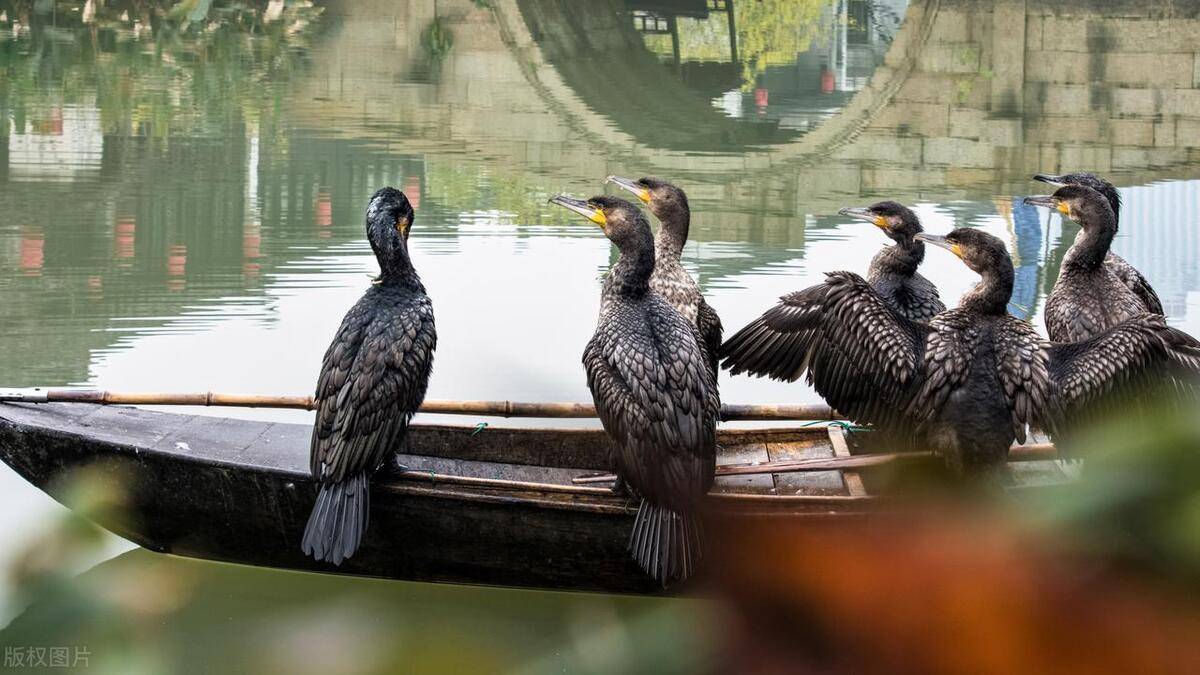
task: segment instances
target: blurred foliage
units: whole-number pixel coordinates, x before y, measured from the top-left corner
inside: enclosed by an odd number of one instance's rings
[[[1082,480],[1061,490],[1034,494],[1019,503],[1021,516],[1034,524],[1052,540],[1074,554],[1117,561],[1148,577],[1194,593],[1200,592],[1200,419],[1194,411],[1164,405],[1159,414],[1149,418],[1137,415],[1110,417],[1071,439],[1071,447],[1085,458]]]
[[[722,661],[742,673],[814,672],[985,673],[1193,673],[1200,669],[1200,515],[1200,420],[1195,410],[1162,403],[1154,415],[1116,415],[1072,437],[1070,447],[1084,458],[1077,481],[999,492],[989,484],[898,499],[884,512],[868,518],[809,524],[802,521],[719,522],[714,564],[720,566],[725,604]]]

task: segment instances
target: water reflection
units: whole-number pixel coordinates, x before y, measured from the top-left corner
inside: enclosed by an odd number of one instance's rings
[[[782,129],[806,131],[844,106],[852,94],[865,86],[894,37],[907,4],[906,0],[875,1],[855,0],[788,2],[749,2],[726,0],[672,2],[627,0],[633,24],[646,47],[671,68],[690,90],[709,97],[713,106],[731,118],[755,117],[776,123]]]
[[[593,193],[608,173],[673,177],[689,191],[695,219],[684,259],[732,330],[782,294],[820,280],[827,269],[862,269],[883,241],[877,232],[835,215],[837,208],[890,197],[914,204],[931,232],[971,224],[1005,238],[1019,266],[1012,311],[1036,320],[1075,228],[1022,206],[1032,172],[1091,169],[1113,176],[1127,202],[1115,248],[1153,281],[1174,323],[1199,334],[1200,238],[1193,221],[1200,201],[1199,104],[1193,43],[1200,3],[1179,3],[1169,19],[1135,2],[1108,9],[1089,2],[954,3],[835,0],[709,1],[415,0],[331,3],[0,2],[0,324],[0,385],[93,384],[114,388],[303,393],[311,390],[320,357],[338,321],[375,269],[362,233],[361,208],[376,186],[399,185],[418,209],[412,253],[434,299],[441,337],[431,397],[588,400],[578,359],[596,316],[599,276],[613,255],[600,234],[543,205],[554,192]],[[722,393],[728,402],[815,401],[804,387],[726,377]],[[931,254],[925,272],[952,301],[973,281],[955,261]]]
[[[229,320],[286,331],[289,338],[240,336],[237,350],[216,348],[242,377],[221,381],[219,364],[200,380],[178,379],[177,387],[238,385],[259,390],[307,390],[313,354],[371,268],[359,224],[362,200],[377,184],[400,184],[418,206],[419,255],[445,324],[472,338],[443,345],[438,395],[581,398],[574,353],[595,308],[594,278],[611,257],[597,233],[567,226],[541,203],[556,190],[594,191],[602,174],[658,170],[664,161],[690,190],[698,222],[685,257],[712,294],[742,309],[839,266],[859,268],[880,242],[830,214],[838,207],[887,195],[931,205],[937,223],[1000,227],[1012,243],[1019,270],[1013,312],[1035,318],[1073,232],[1019,204],[1027,168],[1058,169],[1070,149],[1016,166],[997,150],[990,187],[972,188],[973,175],[932,161],[947,142],[969,161],[991,126],[1005,129],[1009,119],[971,116],[995,103],[972,105],[977,78],[1003,80],[979,59],[1001,47],[974,36],[972,24],[995,18],[970,2],[946,8],[890,2],[623,2],[572,10],[554,0],[523,0],[485,8],[472,3],[413,3],[398,9],[359,5],[213,6],[206,16],[181,15],[173,6],[77,5],[3,5],[0,58],[9,76],[0,85],[4,153],[0,267],[7,335],[25,339],[0,356],[7,383],[101,383],[163,387],[147,349],[133,349],[139,337],[197,337]],[[1181,181],[1123,188],[1129,204],[1117,246],[1157,284],[1170,312],[1186,325],[1198,254],[1190,218],[1196,184]],[[837,150],[818,168],[804,161],[757,173],[758,143],[794,145],[807,128],[818,134],[846,117],[904,63],[912,69],[886,108],[875,112],[853,144],[867,152]],[[1025,50],[1028,137],[1052,125],[1050,91],[1092,86],[1047,82],[1037,52]],[[574,119],[596,111],[604,127],[665,150],[627,156]],[[300,333],[313,344],[283,373],[252,356]],[[285,299],[328,291],[327,305],[297,321],[284,314]],[[803,392],[731,382],[734,396],[788,399]],[[1113,133],[1080,142],[1092,149],[1109,142],[1107,169],[1134,137]],[[546,108],[552,76],[577,96],[575,110]],[[472,346],[476,326],[490,320],[506,330],[482,350]],[[1028,8],[1026,43],[1053,19]],[[1122,96],[1091,97],[1105,115],[1117,115]],[[905,170],[904,148],[917,142],[919,169]],[[1098,20],[1129,27],[1157,20],[1123,16]],[[765,99],[763,115],[729,114]],[[165,351],[195,354],[200,345],[178,343]],[[955,117],[969,116],[983,127],[963,131]],[[543,351],[540,365],[525,359],[531,344]],[[1168,117],[1177,128],[1188,121],[1182,113]],[[894,124],[896,113],[923,112]],[[948,286],[963,283],[947,269]],[[929,100],[916,102],[915,83]]]

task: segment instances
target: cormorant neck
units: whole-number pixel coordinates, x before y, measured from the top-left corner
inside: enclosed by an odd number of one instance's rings
[[[911,277],[923,261],[925,254],[925,247],[923,242],[907,237],[890,246],[885,246],[873,259],[871,265],[872,271],[877,274],[887,274],[905,277]]]
[[[1109,252],[1116,230],[1115,222],[1106,222],[1097,227],[1086,227],[1078,233],[1074,242],[1064,258],[1063,265],[1077,268],[1090,270],[1098,268],[1106,258]]]
[[[986,315],[1004,315],[1007,311],[1007,306],[1012,295],[1014,283],[1014,270],[1010,261],[1008,264],[1001,264],[992,266],[981,273],[981,280],[975,287],[962,297],[958,307]]]
[[[683,205],[673,205],[656,212],[661,224],[656,238],[655,245],[658,256],[665,258],[679,258],[687,241],[690,225],[690,208]]]
[[[638,236],[638,241],[619,247],[620,253],[618,260],[611,268],[606,279],[606,288],[617,294],[632,297],[640,297],[648,291],[650,278],[655,266],[655,258],[654,243],[647,227],[642,234]]]
[[[381,271],[376,280],[378,284],[388,286],[411,286],[420,284],[420,280],[408,254],[406,242],[399,249],[388,252],[376,251],[376,255]]]

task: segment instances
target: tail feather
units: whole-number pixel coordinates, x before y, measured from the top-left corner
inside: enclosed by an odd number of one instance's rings
[[[302,551],[315,559],[339,565],[358,549],[368,523],[369,495],[369,484],[366,473],[360,473],[341,482],[322,485],[302,539]]]
[[[672,511],[643,500],[639,508],[629,542],[629,550],[635,560],[644,571],[661,583],[664,589],[673,583],[685,580],[692,575],[702,556],[702,533],[699,520],[694,514]]]

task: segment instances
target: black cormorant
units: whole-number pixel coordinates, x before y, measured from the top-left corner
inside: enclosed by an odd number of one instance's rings
[[[839,210],[840,214],[870,222],[883,231],[896,245],[884,247],[872,260],[868,270],[868,281],[886,302],[901,315],[914,320],[927,320],[947,309],[939,296],[936,286],[916,271],[925,258],[925,246],[915,236],[924,230],[915,213],[903,205],[893,201],[882,201],[865,208],[849,207]]]
[[[642,499],[628,547],[639,566],[665,586],[689,577],[701,556],[701,530],[695,508],[714,480],[719,399],[697,328],[648,285],[655,265],[654,243],[647,220],[633,204],[619,198],[599,196],[586,201],[560,196],[550,200],[597,223],[619,251],[619,257],[604,279],[597,327],[583,354],[583,362],[599,418],[615,444],[614,471]]]
[[[1062,262],[1057,280],[1046,301],[1045,322],[1050,339],[1059,342],[1074,342],[1092,337],[1128,318],[1145,313],[1154,313],[1143,298],[1118,277],[1112,265],[1106,262],[1112,240],[1117,230],[1116,217],[1108,201],[1100,192],[1079,183],[1061,187],[1051,196],[1026,197],[1025,203],[1050,208],[1077,222],[1082,228]]]
[[[719,368],[717,353],[721,344],[723,327],[717,312],[705,301],[698,284],[682,265],[681,255],[688,238],[690,223],[690,209],[687,197],[683,190],[668,182],[652,177],[645,177],[635,180],[610,175],[606,180],[634,194],[648,206],[661,223],[655,242],[655,268],[650,280],[650,287],[664,297],[688,320],[696,324],[709,358],[715,382]]]
[[[1105,265],[1120,281],[1141,298],[1148,312],[1158,314],[1164,314],[1163,306],[1157,294],[1151,285],[1135,267],[1110,250],[1105,260]],[[1060,175],[1038,174],[1034,176],[1035,180],[1059,187],[1070,185],[1081,185],[1092,188],[1103,195],[1110,204],[1118,227],[1122,203],[1119,192],[1110,182],[1092,173],[1080,172]]]
[[[925,256],[925,244],[915,238],[923,230],[918,217],[908,208],[893,201],[882,201],[865,208],[849,207],[841,209],[839,213],[874,224],[896,243],[886,246],[872,259],[866,280],[881,299],[901,316],[915,320],[928,320],[945,309],[935,286],[916,271]],[[778,304],[742,329],[724,344],[720,353],[726,367],[735,375],[744,372],[786,381],[796,381],[804,371],[803,355],[797,348],[804,335],[792,331],[792,327],[809,326],[796,315],[814,308],[812,297],[825,292],[824,284],[783,296]],[[831,377],[842,378],[844,373],[825,373],[817,368],[809,372],[810,383],[838,410],[853,409],[854,401],[840,399],[837,386]]]
[[[854,273],[834,272],[805,298],[810,308],[793,313],[789,330],[803,337],[792,346],[802,367],[825,371],[841,402],[829,401],[852,420],[912,431],[941,454],[953,469],[968,470],[987,468],[1002,463],[1013,440],[1024,441],[1028,425],[1037,424],[1055,432],[1118,394],[1158,378],[1186,387],[1200,376],[1200,342],[1166,324],[1161,316],[1146,314],[1128,320],[1087,341],[1069,344],[1050,343],[1040,338],[1030,324],[1006,313],[1015,278],[1011,259],[1001,240],[975,229],[956,229],[944,237],[921,234],[917,238],[950,250],[981,276],[981,282],[963,297],[958,307],[941,313],[928,322],[908,320],[886,304],[870,284]]]
[[[346,315],[324,357],[315,395],[317,408],[311,444],[311,472],[321,487],[301,543],[305,554],[338,565],[357,550],[369,519],[369,478],[388,459],[400,450],[410,420],[424,399],[437,341],[431,302],[409,257],[407,242],[414,212],[404,193],[386,186],[373,195],[366,212],[366,233],[382,273]]]

